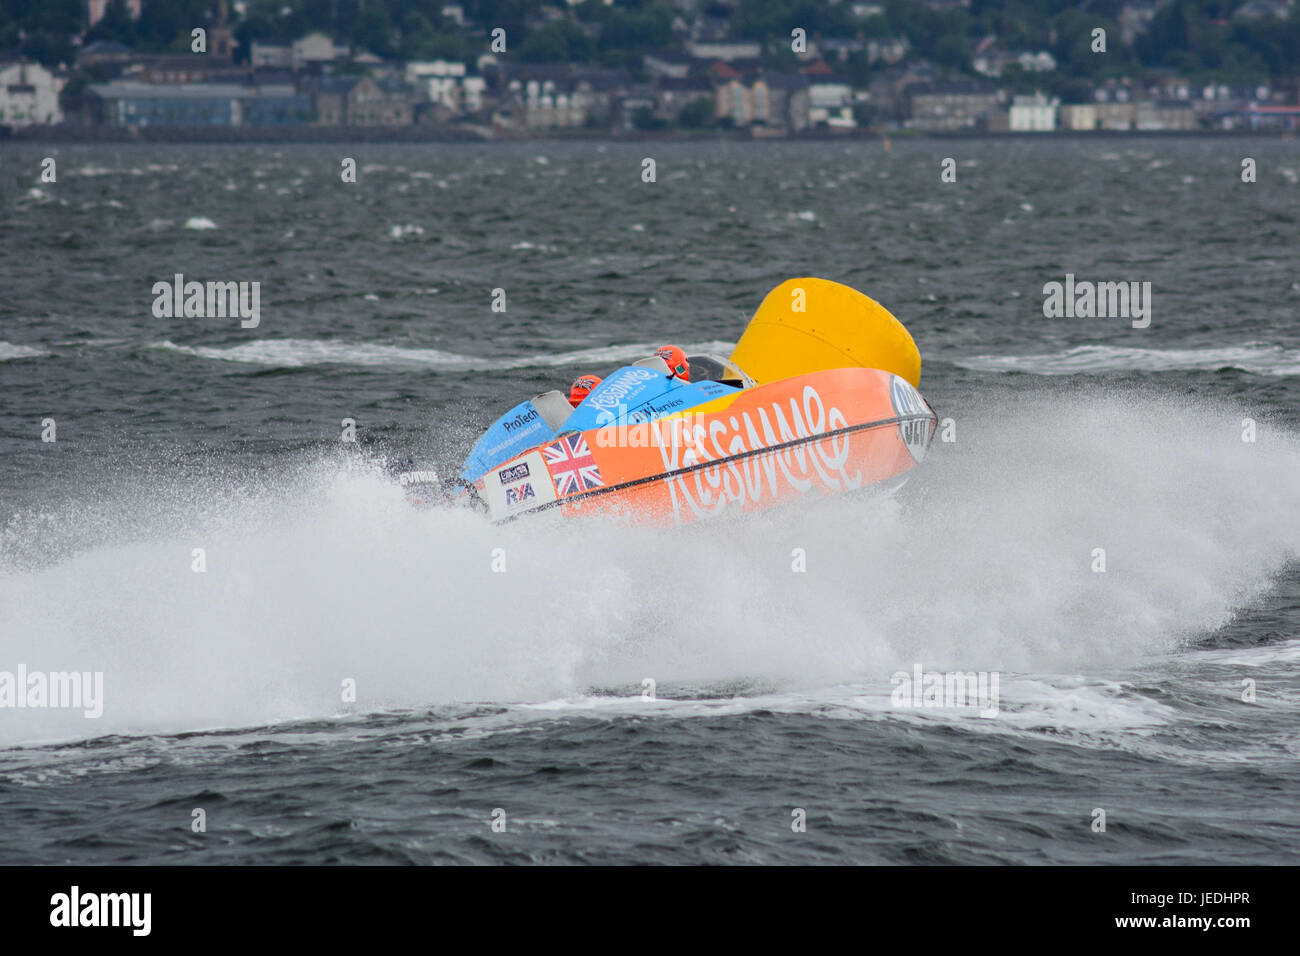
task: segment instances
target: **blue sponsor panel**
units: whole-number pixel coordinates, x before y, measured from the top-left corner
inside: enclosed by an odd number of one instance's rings
[[[584,431],[620,422],[621,415],[626,424],[631,425],[680,412],[735,392],[735,388],[716,382],[687,383],[644,367],[628,366],[617,370],[603,380],[561,426],[561,431],[577,430]]]
[[[508,411],[491,426],[475,445],[466,460],[461,477],[470,482],[475,481],[500,463],[555,437],[555,433],[546,423],[541,414],[530,401],[524,401]]]

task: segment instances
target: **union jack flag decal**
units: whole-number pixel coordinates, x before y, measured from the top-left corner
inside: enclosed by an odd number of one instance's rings
[[[547,465],[560,497],[604,486],[604,482],[586,439],[582,434],[566,435],[544,448],[544,452]]]

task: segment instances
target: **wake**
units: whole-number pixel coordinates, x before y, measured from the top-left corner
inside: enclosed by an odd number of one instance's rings
[[[613,686],[639,686],[643,678],[713,687],[742,678],[793,692],[882,679],[919,661],[931,669],[1086,674],[1177,651],[1224,624],[1263,593],[1300,543],[1300,449],[1294,437],[1261,423],[1257,442],[1242,442],[1241,412],[1226,406],[1111,393],[1021,395],[978,402],[956,419],[955,443],[939,442],[897,498],[811,500],[780,510],[661,530],[556,518],[493,526],[469,511],[414,512],[379,466],[317,459],[234,491],[222,481],[168,478],[102,490],[110,505],[87,516],[72,503],[13,518],[0,538],[0,670],[103,672],[104,712],[96,721],[66,710],[0,710],[0,742],[252,725],[362,711],[473,701],[539,702]]]

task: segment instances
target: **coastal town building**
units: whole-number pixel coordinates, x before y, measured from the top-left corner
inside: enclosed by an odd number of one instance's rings
[[[588,124],[607,126],[611,123],[617,107],[616,96],[630,87],[631,81],[626,71],[615,69],[599,69],[595,70],[579,70],[572,75],[572,100],[585,112]],[[660,80],[659,84],[661,88],[673,82],[669,80]],[[713,87],[708,86],[710,97]]]
[[[291,49],[291,64],[294,69],[323,65],[345,60],[350,56],[350,48],[346,45],[338,43],[322,32],[313,32],[293,42]]]
[[[999,108],[1003,101],[1003,95],[994,85],[972,81],[958,81],[949,83],[918,83],[909,86],[905,94],[910,106],[910,117],[907,121],[908,128],[932,132],[974,131],[988,115]]]
[[[1010,132],[1051,132],[1057,128],[1057,110],[1059,106],[1059,99],[1046,97],[1042,92],[1029,95],[1018,95],[1013,98],[1009,110],[1008,123]]]
[[[482,76],[469,74],[464,63],[457,61],[437,60],[428,62],[412,62],[405,65],[403,76],[405,83],[414,89],[427,102],[444,106],[451,116],[479,113],[483,108],[486,89],[486,79]]]
[[[59,94],[64,85],[64,78],[56,75],[39,64],[23,60],[11,61],[0,60],[0,125],[18,128],[27,126],[57,124],[64,119],[59,104]]]
[[[220,83],[174,85],[120,81],[92,85],[88,92],[99,105],[99,120],[108,125],[132,127],[230,127],[287,125],[304,123],[310,118],[312,107],[311,97],[297,91],[290,85],[250,86]]]
[[[756,125],[787,131],[798,131],[809,127],[811,107],[809,85],[806,78],[778,74],[769,76],[757,75],[747,78],[733,78],[718,85],[715,90],[716,117],[736,127],[746,127]]]
[[[1102,101],[1096,103],[1097,123],[1097,129],[1108,131],[1125,131],[1134,129],[1136,125],[1136,106],[1133,102],[1117,101]]]
[[[614,112],[612,118],[612,126],[623,131],[630,131],[636,128],[643,128],[654,123],[657,113],[658,101],[654,92],[648,87],[638,84],[630,87],[616,95]]]
[[[78,69],[88,69],[92,67],[111,70],[118,69],[132,61],[136,55],[130,47],[115,41],[99,40],[83,45],[77,55],[75,64]]]
[[[1273,73],[1267,83],[1207,83],[1204,64],[1126,50],[1144,63],[1092,82],[1078,75],[1077,49],[1041,30],[1027,31],[1006,20],[981,19],[981,37],[939,21],[970,5],[962,0],[924,0],[945,42],[924,44],[933,62],[913,48],[920,26],[883,3],[840,0],[833,14],[809,25],[803,44],[789,50],[786,36],[754,38],[754,16],[735,1],[672,0],[658,22],[659,44],[642,46],[621,35],[636,16],[619,4],[609,13],[576,2],[544,3],[522,21],[523,40],[512,30],[509,51],[486,49],[482,5],[439,2],[386,31],[376,10],[367,29],[349,27],[335,11],[306,17],[316,28],[288,34],[287,22],[244,0],[210,0],[195,20],[208,31],[208,51],[188,52],[185,32],[160,42],[154,8],[141,0],[127,0],[126,12],[139,19],[140,51],[118,41],[134,34],[108,0],[79,0],[97,29],[71,41],[74,67],[15,69],[10,58],[0,88],[0,125],[8,130],[64,122],[136,126],[459,127],[471,135],[516,135],[581,127],[618,133],[674,127],[735,129],[757,137],[819,132],[914,130],[923,134],[1293,129],[1296,125],[1300,75]],[[1237,44],[1297,8],[1300,0],[1248,0],[1218,18]],[[1126,39],[1165,42],[1150,33],[1166,0],[1120,0],[1108,14]],[[1066,104],[1046,94],[1023,95],[1034,88],[1061,92]]]
[[[1149,131],[1188,131],[1197,129],[1197,118],[1190,102],[1176,100],[1141,100],[1136,104],[1135,125],[1137,129]]]
[[[708,105],[708,116],[714,117],[714,93],[712,84],[703,77],[678,79],[666,78],[656,83],[657,97],[656,117],[667,122],[678,122],[684,108],[693,102],[704,100]]]
[[[523,111],[525,127],[532,130],[543,130],[561,127],[582,127],[586,120],[585,111],[576,100],[567,84],[563,87],[552,80],[539,80],[535,78],[523,83]],[[636,103],[627,108],[634,111],[644,104]],[[645,106],[652,109],[654,104],[651,99]]]
[[[413,124],[416,97],[412,90],[398,80],[389,78],[377,79],[370,75],[324,76],[313,84],[315,103],[316,125],[362,127],[408,126]]]
[[[853,116],[853,90],[851,82],[845,77],[834,75],[820,75],[809,78],[808,90],[809,98],[809,122],[812,126],[844,130],[855,128],[857,124]]]
[[[1099,124],[1099,117],[1096,103],[1084,103],[1082,104],[1062,104],[1059,108],[1059,125],[1061,129],[1075,131],[1093,131],[1097,129]]]
[[[159,84],[180,84],[218,82],[225,80],[238,81],[248,74],[248,67],[231,62],[228,58],[211,57],[188,54],[145,54],[136,56],[120,73],[121,78],[139,82]]]
[[[813,125],[813,110],[812,101],[814,84],[804,77],[781,74],[773,74],[765,79],[772,94],[772,107],[768,122],[770,126],[789,132],[799,133]],[[830,116],[829,111],[826,118],[829,124]]]
[[[292,44],[269,44],[254,40],[250,46],[250,63],[254,68],[264,67],[290,69],[294,68],[293,49]]]

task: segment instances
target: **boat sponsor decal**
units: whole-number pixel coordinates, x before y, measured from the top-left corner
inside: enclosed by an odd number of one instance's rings
[[[525,504],[531,499],[535,500],[537,496],[534,490],[531,482],[525,481],[519,486],[506,489],[506,503],[508,508],[513,509]]]
[[[630,366],[618,370],[602,381],[560,426],[559,431],[588,431],[619,422],[624,424],[642,422],[674,413],[740,392],[736,388],[715,382],[688,383],[644,367]]]
[[[640,390],[643,383],[651,381],[662,376],[647,368],[631,366],[621,369],[606,379],[586,399],[593,407],[611,409],[617,408],[620,404],[624,404],[628,396]]]
[[[472,482],[483,476],[492,474],[512,458],[546,441],[553,440],[556,434],[530,400],[521,403],[505,413],[482,435],[469,454],[462,471],[462,479]]]
[[[594,457],[583,434],[564,435],[557,441],[544,448],[547,466],[554,481],[557,492],[562,497],[600,487],[605,485]]]
[[[399,484],[403,487],[414,484],[438,484],[440,480],[436,471],[432,470],[415,471],[405,472],[398,475]]]
[[[897,375],[892,375],[890,382],[890,397],[893,408],[900,417],[913,416],[926,416],[922,418],[914,418],[898,423],[899,435],[915,462],[920,463],[929,447],[933,420],[933,413],[920,394],[909,382]]]
[[[421,508],[432,507],[442,499],[442,491],[439,477],[435,470],[422,470],[401,473],[398,477],[399,484],[403,491],[406,501],[412,505]]]
[[[599,448],[647,448],[656,447],[649,425],[650,421],[671,415],[682,417],[687,423],[696,419],[707,421],[708,417],[720,412],[742,396],[742,391],[721,385],[724,394],[706,396],[698,406],[693,402],[673,402],[673,408],[650,408],[650,414],[641,414],[648,406],[630,411],[621,405],[617,417],[595,428],[595,446]],[[683,410],[674,410],[682,404],[689,406]],[[704,385],[713,385],[717,383],[700,383]]]
[[[670,414],[687,406],[686,400],[681,398],[673,398],[659,403],[648,402],[627,414],[626,419],[628,423],[633,425],[644,422]]]
[[[511,433],[538,419],[540,414],[538,410],[530,405],[529,409],[516,415],[512,418],[502,421],[501,423],[507,433]]]
[[[543,454],[535,449],[487,474],[482,482],[480,496],[487,505],[493,520],[501,520],[529,511],[557,500],[554,486],[547,476]]]
[[[694,468],[690,473],[666,478],[675,519],[696,518],[720,511],[730,505],[758,504],[767,496],[774,500],[818,488],[829,491],[853,490],[862,486],[865,478],[860,470],[850,471],[850,433],[842,433],[817,442],[816,437],[848,426],[847,419],[837,406],[828,408],[817,388],[807,384],[799,395],[779,400],[734,414],[663,419],[651,423],[665,472]],[[809,438],[815,439],[768,452],[763,449]],[[729,457],[736,459],[711,467],[693,467]]]

